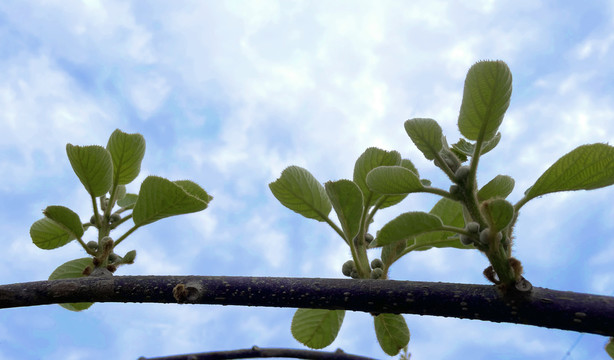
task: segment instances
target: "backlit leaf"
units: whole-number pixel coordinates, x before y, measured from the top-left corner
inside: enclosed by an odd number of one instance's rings
[[[461,138],[456,144],[453,144],[451,150],[458,155],[461,155],[464,162],[468,157],[474,156],[475,148],[475,144],[467,141]],[[480,154],[482,155],[487,153],[493,149],[499,142],[501,138],[501,134],[499,131],[493,138],[489,140],[484,142],[481,148]]]
[[[133,214],[133,218],[135,225],[140,226],[171,216],[196,212],[206,209],[211,198],[204,190],[194,183],[186,180],[175,182],[156,176],[148,176],[143,182],[140,189],[138,198],[134,207]]]
[[[117,128],[111,135],[107,144],[107,149],[111,155],[113,163],[113,174],[114,184],[119,185],[124,185],[133,181],[139,174],[142,160],[144,156],[146,146],[144,137],[139,133],[131,134],[125,133]]]
[[[45,217],[33,223],[30,229],[30,233],[33,243],[38,247],[42,249],[54,249],[62,246],[75,239],[67,230],[57,223],[49,218]]]
[[[435,231],[422,234],[415,237],[413,241],[409,239],[407,248],[413,251],[420,251],[427,250],[433,247],[441,248],[448,247],[452,247],[462,249],[474,249],[473,245],[463,245],[458,237],[453,237],[455,233],[448,231]],[[465,228],[462,206],[459,202],[446,198],[442,198],[434,206],[429,213],[440,218],[443,224],[459,228]]]
[[[370,190],[376,193],[391,195],[406,194],[419,191],[424,188],[417,175],[413,172],[402,166],[381,166],[370,171],[366,178],[366,182]]]
[[[408,345],[410,338],[410,332],[403,316],[398,314],[380,314],[374,317],[374,325],[377,338],[382,350],[387,354],[391,356],[397,355],[401,349]]]
[[[365,206],[370,207],[383,195],[372,192],[367,185],[366,180],[368,173],[375,168],[381,166],[390,166],[401,165],[401,155],[396,151],[387,151],[373,147],[366,150],[357,160],[354,167],[353,180],[359,187],[363,194],[365,201]],[[400,202],[404,197],[404,195],[400,196],[387,198],[385,205],[379,208],[383,208]]]
[[[49,277],[49,280],[54,280],[84,277],[83,272],[88,266],[93,270],[94,267],[92,258],[81,258],[79,259],[71,260],[61,265],[53,271]],[[70,303],[58,304],[61,306],[72,311],[80,311],[88,308],[94,303],[86,302],[81,302],[79,303]]]
[[[94,197],[98,197],[107,193],[110,189],[112,185],[113,165],[110,154],[107,150],[100,146],[95,145],[89,146],[75,146],[67,143],[66,149],[67,155],[74,171],[88,192]]]
[[[70,209],[66,207],[62,206],[49,206],[42,212],[46,217],[57,223],[61,227],[69,232],[73,238],[80,237],[83,235],[84,231],[82,223],[78,215]]]
[[[355,183],[349,180],[342,180],[325,182],[325,189],[340,222],[343,231],[346,235],[347,240],[350,241],[358,234],[363,207],[363,200],[361,191]]]
[[[297,309],[292,321],[291,328],[291,332],[295,339],[310,348],[317,349],[321,349],[331,344],[335,339],[343,322],[345,311],[341,310],[309,309]]]
[[[498,175],[481,188],[478,192],[478,200],[482,201],[495,198],[500,198],[505,199],[513,190],[515,182],[514,179],[509,176],[505,175]]]
[[[583,145],[578,147],[562,157],[558,160],[548,169],[544,173],[525,194],[526,201],[527,200],[549,193],[561,191],[582,190],[588,190],[600,188],[614,184],[614,147],[606,144],[596,143],[597,144]]]
[[[459,130],[465,138],[476,141],[480,140],[487,141],[495,136],[510,102],[512,90],[512,75],[507,65],[502,61],[482,61],[475,64],[469,69],[465,82],[462,102],[458,122]]]
[[[377,234],[376,240],[372,242],[370,247],[378,247],[399,241],[404,241],[412,238],[415,236],[433,231],[442,230],[443,225],[441,219],[434,215],[423,212],[408,212],[400,215],[383,226]]]
[[[281,204],[294,211],[306,217],[320,221],[324,221],[330,212],[332,207],[324,188],[309,171],[297,166],[290,166],[283,171],[279,179],[269,184],[269,187],[275,197],[279,200]]]
[[[416,146],[424,155],[429,160],[433,160],[443,147],[442,138],[442,130],[438,123],[435,120],[426,118],[416,118],[405,121],[404,125],[405,129],[407,133]]]
[[[509,225],[514,215],[514,208],[512,204],[507,201],[503,199],[492,199],[485,202],[481,204],[484,214],[485,212],[486,219],[492,231],[496,232],[500,231]]]

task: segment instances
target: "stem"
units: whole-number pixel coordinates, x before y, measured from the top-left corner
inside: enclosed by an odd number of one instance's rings
[[[98,209],[95,196],[91,196],[92,203],[93,207],[94,215],[96,223],[96,224],[100,226],[101,224],[100,216],[98,210]]]
[[[426,186],[419,192],[430,193],[435,194],[455,201],[459,201],[450,193],[442,189],[428,186]]]
[[[450,180],[454,181],[455,179],[455,175],[444,160],[439,153],[435,153],[435,158],[438,163],[442,165],[441,166],[437,166],[449,177]]]
[[[128,236],[140,227],[140,226],[135,225],[114,242],[113,248],[115,248],[120,243]]]

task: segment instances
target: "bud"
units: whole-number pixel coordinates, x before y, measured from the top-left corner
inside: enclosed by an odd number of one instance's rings
[[[123,258],[123,263],[128,264],[133,264],[136,256],[136,250],[132,250],[128,252],[127,252]]]
[[[353,260],[347,260],[342,266],[342,271],[343,275],[350,277],[352,272],[352,271],[356,271],[356,266]]]

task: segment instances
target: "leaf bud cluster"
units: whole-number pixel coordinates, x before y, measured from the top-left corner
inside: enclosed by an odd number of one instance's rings
[[[465,183],[470,172],[470,167],[468,166],[460,166],[455,172],[455,182],[460,184]]]
[[[371,268],[374,269],[378,269],[376,268],[383,269],[384,265],[383,261],[381,259],[377,259],[377,258],[371,261]]]
[[[479,223],[475,222],[469,222],[465,227],[466,230],[471,233],[471,235],[467,235],[463,234],[460,235],[460,240],[463,245],[469,245],[473,244],[479,235],[480,226]]]
[[[489,243],[489,239],[493,238],[492,237],[491,230],[490,228],[486,228],[480,232],[479,238],[479,242],[484,245],[488,245]],[[496,236],[496,240],[499,241],[502,239],[502,234],[503,233],[499,232],[494,236]]]
[[[374,268],[371,272],[370,276],[372,280],[373,279],[379,279],[383,277],[384,272],[382,268]]]
[[[352,273],[353,272],[357,272],[357,269],[354,261],[352,260],[347,260],[342,266],[342,272],[344,276],[350,277]]]

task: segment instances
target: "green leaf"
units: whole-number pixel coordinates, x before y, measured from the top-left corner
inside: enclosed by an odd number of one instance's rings
[[[145,138],[139,133],[131,134],[125,133],[118,129],[111,134],[106,147],[111,155],[113,166],[113,176],[114,184],[119,185],[124,185],[133,181],[139,174],[143,157],[145,152]]]
[[[411,239],[414,236],[433,231],[442,230],[443,225],[441,219],[437,216],[422,212],[408,212],[400,215],[383,226],[377,234],[376,239],[372,242],[370,247],[380,247],[398,241]]]
[[[412,251],[420,251],[427,250],[433,247],[441,248],[450,247],[461,249],[474,249],[473,245],[463,245],[460,241],[458,237],[453,237],[456,233],[448,231],[435,231],[416,236],[414,240],[408,241],[408,249]],[[465,228],[462,205],[458,202],[446,198],[442,198],[434,206],[429,213],[440,218],[444,225],[460,228]]]
[[[121,199],[117,201],[117,205],[123,208],[130,209],[134,208],[135,205],[139,195],[128,193]]]
[[[498,175],[481,188],[477,193],[479,202],[495,198],[500,198],[505,199],[513,190],[515,183],[514,179],[509,176],[505,175]]]
[[[140,189],[139,195],[133,210],[133,218],[135,225],[140,226],[154,222],[163,218],[171,216],[196,212],[206,209],[211,198],[204,190],[194,183],[187,181],[172,182],[166,179],[155,176],[148,176],[143,182]]]
[[[117,188],[117,193],[116,200],[121,200],[125,197],[126,193],[126,187],[123,185],[118,185]]]
[[[349,180],[342,179],[334,182],[330,181],[325,184],[325,189],[339,220],[347,240],[350,241],[358,234],[363,207],[363,200],[361,191],[355,183]]]
[[[208,194],[204,189],[194,182],[189,180],[177,180],[172,182],[178,185],[185,191],[189,194],[195,197],[208,204],[213,198],[213,197]]]
[[[407,242],[399,241],[383,246],[381,254],[381,259],[387,268],[389,267],[396,261],[400,258],[407,245]]]
[[[614,184],[614,147],[600,143],[584,145],[578,147],[562,157],[558,160],[548,169],[544,173],[526,193],[524,197],[528,200],[549,193],[561,191],[584,190],[596,189]]]
[[[466,139],[477,141],[488,141],[495,136],[510,102],[512,90],[512,75],[507,65],[502,61],[482,61],[475,64],[470,68],[466,77],[462,102],[458,122],[460,132]]]
[[[296,166],[290,166],[283,171],[279,179],[269,184],[269,187],[275,197],[279,200],[281,204],[294,211],[306,217],[320,221],[325,221],[332,208],[331,204],[324,188],[313,176],[310,172],[303,168]]]
[[[82,223],[78,215],[70,209],[66,207],[60,206],[48,206],[43,212],[44,215],[59,225],[65,230],[70,233],[71,237],[75,238],[83,235],[84,231]]]
[[[461,155],[462,160],[466,161],[467,157],[473,156],[475,149],[475,144],[467,141],[461,138],[456,144],[453,144],[451,150],[458,155]],[[501,138],[501,134],[499,131],[493,138],[483,143],[480,153],[482,155],[487,153],[493,149],[499,142]]]
[[[66,229],[54,221],[48,218],[43,218],[33,223],[30,229],[30,233],[33,243],[38,247],[42,249],[54,249],[62,246],[75,239]]]
[[[410,332],[403,316],[396,314],[380,314],[374,317],[374,325],[377,338],[382,350],[387,354],[391,356],[397,355],[401,349],[408,345],[410,338]]]
[[[93,270],[94,266],[92,258],[81,258],[79,259],[71,260],[61,265],[53,271],[49,277],[49,280],[54,280],[84,277],[83,272],[88,266]],[[86,302],[81,302],[79,303],[72,303],[58,304],[61,306],[72,311],[80,311],[88,308],[94,303]]]
[[[442,138],[442,130],[438,123],[435,120],[426,118],[415,118],[406,121],[404,124],[405,130],[415,145],[424,155],[429,160],[434,160],[443,147]]]
[[[402,163],[400,154],[396,151],[387,151],[373,147],[367,149],[357,160],[354,167],[353,180],[359,187],[363,194],[365,202],[365,206],[369,207],[373,206],[382,195],[380,194],[374,193],[367,187],[366,179],[369,172],[375,168],[381,166],[390,166],[399,165]],[[379,208],[383,208],[400,202],[405,196],[387,197],[385,204]]]
[[[607,354],[613,359],[614,359],[614,337],[610,337],[609,341],[606,345],[605,349]]]
[[[389,195],[407,194],[413,192],[418,192],[424,188],[417,175],[407,168],[400,166],[380,166],[370,171],[367,176],[366,181],[367,185],[372,192]]]
[[[485,202],[481,204],[482,209],[486,216],[486,219],[492,231],[497,232],[502,230],[509,225],[514,215],[514,208],[512,204],[507,201],[503,199],[492,199]]]
[[[341,310],[309,309],[297,309],[292,321],[291,328],[292,334],[296,340],[310,348],[317,349],[321,349],[331,344],[335,339],[343,322],[345,311]]]
[[[418,177],[420,176],[418,171],[417,169],[412,162],[408,159],[402,159],[401,162],[400,166],[401,166],[411,171]]]
[[[75,146],[67,143],[66,149],[67,155],[74,171],[88,192],[93,197],[97,197],[102,196],[108,192],[112,186],[113,166],[110,153],[102,147],[97,145],[85,146]]]

